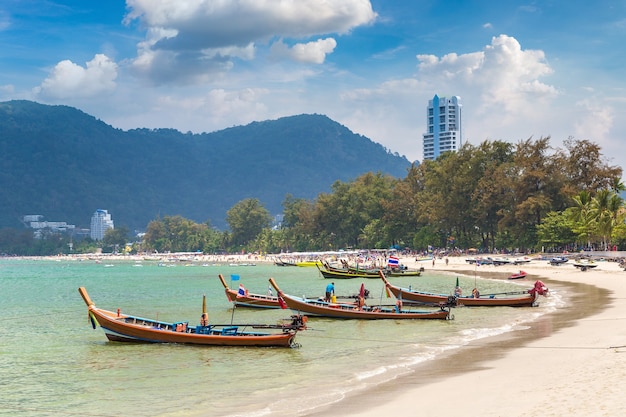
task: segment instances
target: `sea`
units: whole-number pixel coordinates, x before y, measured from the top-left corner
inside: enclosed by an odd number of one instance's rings
[[[566,300],[555,290],[535,308],[452,308],[453,320],[344,320],[310,317],[307,330],[297,334],[297,348],[203,347],[172,344],[137,344],[109,342],[100,328],[92,329],[85,306],[77,287],[84,286],[97,307],[163,321],[188,321],[195,326],[199,321],[205,294],[210,323],[275,323],[291,314],[290,310],[234,308],[226,298],[217,274],[222,274],[235,288],[242,284],[252,293],[267,293],[271,276],[285,293],[312,298],[323,296],[328,280],[323,278],[315,267],[280,267],[269,263],[247,264],[180,262],[163,263],[145,260],[95,260],[60,257],[55,259],[41,258],[0,258],[0,416],[152,416],[169,417],[224,416],[254,417],[261,416],[303,416],[342,400],[348,395],[374,389],[378,385],[415,372],[417,366],[427,361],[445,360],[445,354],[476,340],[509,332],[525,332],[531,322],[554,311]],[[509,292],[532,287],[533,282],[519,282],[443,273],[432,273],[427,270],[419,277],[391,278],[392,283],[422,291],[452,294],[457,279],[466,294],[476,285],[482,293]],[[380,279],[334,279],[337,296],[348,296],[358,293],[362,282],[370,292],[369,305],[394,303],[386,295]]]

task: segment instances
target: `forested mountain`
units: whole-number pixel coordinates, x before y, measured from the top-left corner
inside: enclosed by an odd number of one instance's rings
[[[18,227],[21,216],[28,214],[41,214],[49,221],[65,221],[78,227],[89,227],[90,217],[96,209],[108,209],[116,224],[142,230],[153,219],[167,215],[180,215],[198,222],[210,221],[215,227],[225,228],[225,212],[244,198],[258,198],[272,214],[282,213],[281,204],[288,193],[298,198],[314,199],[320,192],[329,192],[331,184],[337,180],[349,181],[366,172],[380,172],[404,178],[411,163],[404,157],[391,153],[381,146],[322,115],[299,115],[201,134],[182,133],[171,129],[137,129],[126,131],[114,128],[74,108],[63,106],[49,106],[27,101],[0,102],[0,227]]]

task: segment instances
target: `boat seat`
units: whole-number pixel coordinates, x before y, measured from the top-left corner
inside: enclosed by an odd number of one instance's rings
[[[234,335],[237,333],[238,327],[236,326],[231,326],[227,327],[224,327],[221,332],[222,335]]]
[[[210,325],[206,326],[197,325],[195,329],[195,332],[198,334],[210,334],[213,326]]]

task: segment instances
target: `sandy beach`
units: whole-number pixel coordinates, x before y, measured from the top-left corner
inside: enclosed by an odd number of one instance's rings
[[[507,265],[495,266],[482,265],[476,269],[478,276],[495,276],[503,278],[522,269],[529,274],[525,281],[531,286],[538,278],[556,291],[570,292],[571,302],[556,313],[540,319],[528,329],[513,332],[494,338],[480,340],[468,345],[436,364],[425,364],[414,374],[377,387],[376,391],[354,395],[332,406],[333,414],[348,416],[373,417],[392,415],[428,415],[515,416],[614,416],[626,414],[626,406],[621,397],[623,379],[626,374],[626,326],[626,272],[614,262],[599,262],[596,268],[582,272],[569,263],[559,266],[550,266],[547,261],[536,260],[522,266]],[[475,269],[467,263],[465,257],[450,257],[448,266],[439,258],[434,267],[429,263],[420,263],[427,269],[472,275]],[[411,268],[417,265],[409,259],[402,259],[403,263]],[[316,415],[327,415],[329,409],[317,411]]]

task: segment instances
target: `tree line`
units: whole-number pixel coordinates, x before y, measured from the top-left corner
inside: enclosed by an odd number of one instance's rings
[[[450,248],[478,248],[484,251],[510,250],[527,251],[552,251],[588,249],[607,250],[617,247],[626,250],[626,210],[620,194],[625,188],[621,181],[622,169],[607,162],[598,145],[586,140],[566,139],[563,148],[551,148],[549,136],[535,140],[530,139],[514,144],[502,141],[485,141],[476,146],[467,143],[456,153],[445,153],[436,160],[411,166],[405,178],[400,179],[378,173],[367,173],[350,182],[335,181],[329,193],[319,194],[315,200],[298,199],[288,194],[283,202],[283,222],[279,228],[270,228],[271,216],[258,199],[245,199],[234,206],[226,213],[230,232],[207,231],[209,249],[219,248],[231,251],[263,252],[336,250],[342,248],[382,248],[395,247],[423,250],[429,247]],[[144,242],[147,246],[154,245],[153,232],[172,219],[164,219],[150,223]]]
[[[179,216],[166,216],[149,223],[144,237],[133,250],[166,252],[199,251],[206,253],[229,252],[254,252],[269,253],[391,247],[425,250],[430,247],[447,248],[476,248],[486,251],[512,250],[521,251],[551,251],[593,249],[626,249],[626,210],[620,193],[626,189],[621,181],[622,168],[609,164],[598,145],[586,140],[566,139],[563,148],[551,148],[549,136],[535,140],[531,138],[514,144],[502,141],[484,141],[478,145],[466,144],[457,152],[445,153],[435,160],[412,165],[403,179],[377,173],[366,173],[351,181],[335,181],[329,193],[321,193],[313,201],[287,195],[283,203],[283,220],[280,226],[272,227],[272,217],[259,199],[251,198],[240,201],[228,210],[226,220],[230,230],[220,231],[212,228],[210,222],[200,224]]]

